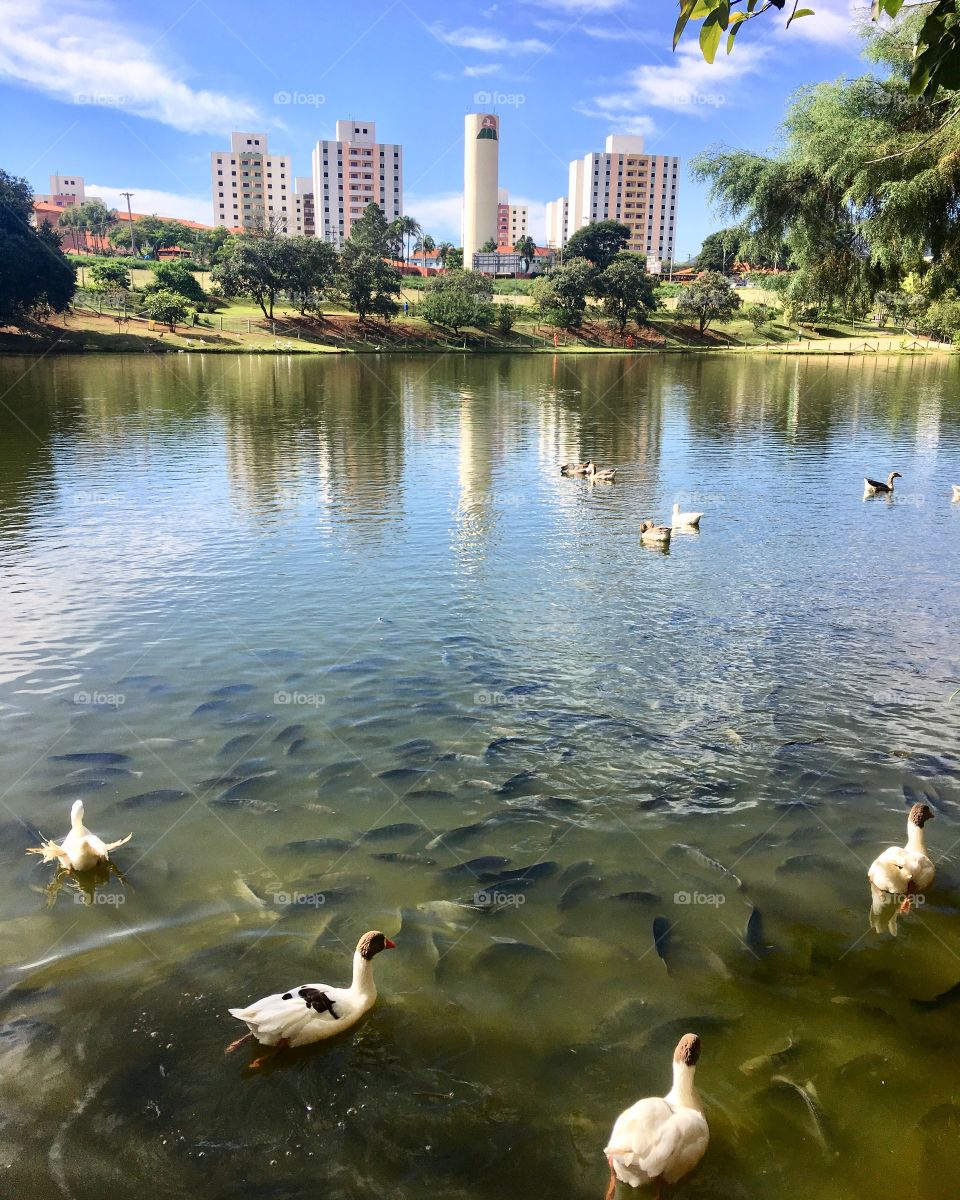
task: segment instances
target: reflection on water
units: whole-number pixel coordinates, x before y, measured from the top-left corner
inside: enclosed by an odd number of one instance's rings
[[[9,1194],[33,1200],[150,1188],[169,1197],[444,1197],[602,1196],[608,1171],[601,1152],[616,1114],[638,1097],[667,1091],[671,1049],[688,1029],[704,1038],[698,1078],[713,1133],[707,1157],[679,1191],[689,1197],[899,1194],[953,1200],[958,1107],[949,1046],[960,998],[955,855],[960,821],[955,613],[960,445],[955,367],[925,361],[582,357],[251,359],[178,356],[3,363],[0,415],[0,726],[3,973],[0,991],[0,1156]],[[222,1049],[236,1034],[226,1008],[311,979],[346,984],[357,936],[380,927],[399,944],[378,966],[379,1005],[354,1031],[250,1075]],[[919,801],[935,810],[928,841],[939,870],[932,892],[907,912],[873,906],[865,870]],[[135,833],[115,855],[122,876],[85,889],[24,854],[64,824],[75,798],[106,841]],[[666,520],[674,503],[706,513],[700,535],[674,536],[669,555],[640,548],[640,519]],[[587,458],[620,468],[613,486],[559,477],[559,463]],[[891,504],[861,504],[862,477],[903,473]]]

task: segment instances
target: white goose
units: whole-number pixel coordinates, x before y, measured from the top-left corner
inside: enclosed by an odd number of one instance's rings
[[[133,833],[115,842],[107,843],[83,826],[84,808],[82,800],[76,800],[71,809],[71,829],[67,836],[59,843],[51,839],[45,840],[41,846],[27,849],[27,853],[42,855],[43,862],[58,861],[62,867],[77,871],[87,871],[108,860],[112,851],[130,841]]]
[[[642,1099],[622,1113],[615,1123],[605,1152],[612,1172],[606,1200],[612,1200],[618,1179],[634,1188],[656,1182],[658,1198],[662,1182],[674,1183],[694,1168],[705,1154],[709,1140],[709,1131],[702,1104],[694,1085],[694,1077],[701,1050],[700,1038],[694,1034],[686,1034],[679,1040],[673,1056],[673,1086],[666,1096]]]
[[[675,503],[672,512],[672,528],[689,528],[698,529],[701,519],[704,514],[695,512],[681,512],[679,503]]]
[[[886,850],[873,862],[868,871],[868,877],[874,889],[874,907],[883,900],[882,892],[904,897],[899,911],[908,912],[911,906],[911,897],[925,891],[933,882],[935,875],[935,865],[928,856],[923,829],[924,824],[935,815],[927,804],[914,804],[909,811],[907,822],[907,843],[905,847],[892,847]]]
[[[960,502],[960,484],[952,484],[952,502]]]
[[[349,988],[339,988],[320,983],[299,985],[282,993],[275,993],[257,1001],[245,1008],[232,1008],[228,1010],[232,1016],[247,1024],[249,1033],[228,1046],[226,1052],[231,1053],[253,1037],[263,1045],[274,1047],[274,1054],[283,1048],[302,1046],[334,1036],[352,1027],[375,1004],[377,992],[372,969],[372,959],[383,950],[394,949],[396,944],[379,931],[368,931],[359,940],[353,958],[352,982]],[[252,1068],[260,1066],[268,1056],[262,1056],[251,1063]]]

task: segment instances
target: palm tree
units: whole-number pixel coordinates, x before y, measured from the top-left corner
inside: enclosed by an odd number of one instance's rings
[[[424,274],[426,274],[426,263],[428,255],[432,253],[436,250],[436,243],[430,234],[424,234],[419,240],[419,246],[422,256],[422,262]]]
[[[517,241],[514,247],[514,251],[519,255],[524,266],[524,272],[527,272],[535,256],[536,242],[528,235]]]
[[[78,228],[82,225],[82,220],[79,216],[75,208],[69,208],[62,212],[58,219],[58,225],[69,230],[72,239],[74,251],[79,252],[78,233]]]
[[[447,261],[455,248],[451,243],[444,241],[439,244],[436,248],[436,258],[442,268],[445,268]]]
[[[392,224],[401,238],[406,238],[406,253],[405,262],[409,260],[410,256],[410,239],[420,237],[422,231],[418,222],[413,218],[409,216],[401,216],[395,220]]]

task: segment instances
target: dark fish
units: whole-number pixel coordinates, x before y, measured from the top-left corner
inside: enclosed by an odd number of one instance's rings
[[[189,795],[186,791],[174,789],[157,789],[132,796],[119,801],[119,806],[125,808],[134,808],[144,806],[174,802],[183,799]]]
[[[120,685],[127,686],[138,686],[164,682],[161,676],[150,674],[142,674],[127,676],[120,680]]]
[[[240,797],[228,799],[224,795],[208,802],[216,806],[237,808],[263,815],[280,813],[279,807],[266,801],[254,798]]]
[[[487,822],[477,822],[471,824],[460,826],[440,834],[426,844],[425,849],[429,851],[444,846],[448,847],[457,845],[463,841],[478,835],[487,829]]]
[[[376,841],[387,840],[397,837],[409,837],[423,832],[424,826],[411,822],[400,822],[371,829],[359,835],[361,841]]]
[[[472,894],[472,904],[483,907],[492,906],[502,902],[502,898],[517,896],[535,884],[535,880],[523,879],[511,879],[511,880],[482,887]]]
[[[263,713],[247,712],[229,716],[219,723],[219,728],[228,728],[237,726],[260,727],[272,724],[277,720],[275,715]]]
[[[960,981],[950,988],[931,999],[927,1000],[912,999],[911,1004],[915,1007],[922,1010],[938,1010],[960,1002]]]
[[[763,918],[760,909],[754,906],[748,919],[745,932],[744,939],[748,947],[756,953],[761,952],[764,948]]]
[[[593,860],[579,860],[565,868],[560,878],[561,885],[567,885],[583,877],[594,874],[595,869],[595,864]]]
[[[837,860],[815,853],[792,855],[776,868],[776,873],[800,873],[810,871],[824,871],[831,870],[836,866]]]
[[[735,884],[737,888],[742,888],[742,882],[738,876],[716,859],[708,855],[696,846],[680,843],[674,849],[681,852],[703,867],[729,879]]]
[[[517,736],[505,736],[492,740],[486,748],[485,755],[492,756],[508,752],[511,748],[517,748],[527,744],[527,739]]]
[[[219,752],[220,757],[231,757],[235,755],[243,753],[254,745],[258,740],[256,735],[250,734],[243,734],[232,738],[226,742]]]
[[[670,949],[672,925],[666,917],[657,915],[654,919],[652,926],[652,931],[655,949],[658,955],[668,967],[667,958]]]
[[[345,852],[351,849],[355,844],[347,840],[333,837],[291,841],[285,844],[284,850],[294,852]]]
[[[386,770],[379,773],[378,778],[387,783],[399,783],[410,782],[424,777],[426,772],[420,768],[400,767]]]
[[[215,697],[226,697],[234,695],[242,695],[251,693],[256,690],[253,684],[246,683],[236,683],[222,686],[209,694]]]
[[[818,736],[812,739],[802,740],[793,740],[782,743],[780,749],[798,748],[811,746],[825,743],[826,739],[822,736]]]
[[[308,738],[302,737],[294,740],[287,746],[284,752],[287,755],[295,755],[304,749],[308,743]]]
[[[517,941],[498,941],[481,951],[474,960],[474,966],[480,968],[499,967],[508,963],[520,960],[555,960],[556,956],[544,949],[525,943]]]
[[[506,781],[497,788],[497,794],[506,797],[515,795],[531,784],[535,777],[535,773],[528,770],[521,770],[507,779]]]
[[[562,894],[558,903],[558,910],[565,911],[575,907],[596,896],[602,885],[602,880],[597,876],[584,876],[571,883]]]
[[[271,777],[263,776],[250,776],[233,785],[217,800],[221,803],[230,803],[234,801],[249,798],[264,790],[270,785],[268,781]]]
[[[231,704],[226,700],[221,699],[203,702],[195,708],[191,714],[192,716],[203,715],[210,713],[227,712],[231,711]]]
[[[82,767],[68,774],[67,779],[102,779],[129,778],[136,773],[126,767],[110,766],[100,766],[98,767]]]
[[[225,774],[223,775],[215,776],[201,781],[196,785],[198,789],[210,789],[223,786],[227,786],[240,781],[243,777],[237,774]]]
[[[628,891],[616,894],[610,898],[621,902],[633,904],[643,904],[656,903],[661,900],[661,896],[655,893],[648,891]]]
[[[295,723],[287,726],[278,733],[272,740],[276,743],[294,740],[304,734],[306,730],[306,726],[301,723]]]
[[[749,1059],[740,1065],[740,1071],[745,1074],[752,1074],[779,1068],[799,1052],[799,1047],[792,1037],[788,1037],[785,1043],[772,1051]]]
[[[508,857],[493,855],[478,857],[441,870],[440,874],[446,877],[455,877],[467,875],[479,877],[482,872],[490,871],[496,868],[507,865],[510,861]]]
[[[452,798],[452,793],[446,790],[440,789],[421,789],[406,793],[406,799],[408,803],[413,803],[418,800],[429,802],[436,801],[445,801]]]
[[[393,752],[402,758],[408,758],[421,757],[434,754],[435,744],[427,739],[418,738],[407,741],[393,748]]]
[[[832,1150],[828,1140],[825,1115],[821,1106],[813,1091],[811,1084],[801,1085],[783,1076],[774,1076],[771,1080],[769,1088],[790,1091],[801,1099],[808,1115],[816,1139],[825,1153],[832,1154]]]
[[[547,861],[534,864],[524,868],[517,868],[496,873],[484,873],[479,876],[482,883],[497,883],[518,880],[529,880],[533,882],[555,875],[559,869],[559,863]]]
[[[49,789],[47,794],[56,796],[71,795],[98,790],[111,782],[106,779],[94,777],[83,780],[78,780],[62,783]]]
[[[394,852],[373,853],[371,857],[377,860],[400,865],[417,865],[430,866],[435,865],[435,860],[415,853]]]
[[[319,772],[319,777],[325,779],[340,775],[347,774],[362,765],[360,760],[356,758],[336,761],[321,768]]]
[[[112,752],[76,752],[72,753],[53,755],[49,756],[51,761],[77,762],[83,763],[105,765],[124,763],[132,761],[131,757],[127,754]]]

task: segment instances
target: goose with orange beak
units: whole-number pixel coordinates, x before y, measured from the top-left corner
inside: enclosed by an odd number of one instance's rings
[[[353,958],[352,983],[347,989],[320,983],[303,984],[263,998],[244,1008],[230,1008],[230,1014],[247,1025],[249,1032],[226,1048],[228,1054],[251,1039],[273,1049],[273,1055],[283,1048],[304,1046],[345,1032],[373,1007],[377,997],[372,961],[382,951],[395,948],[395,943],[379,931],[368,931],[359,940]],[[272,1054],[256,1059],[250,1066],[259,1067]]]

